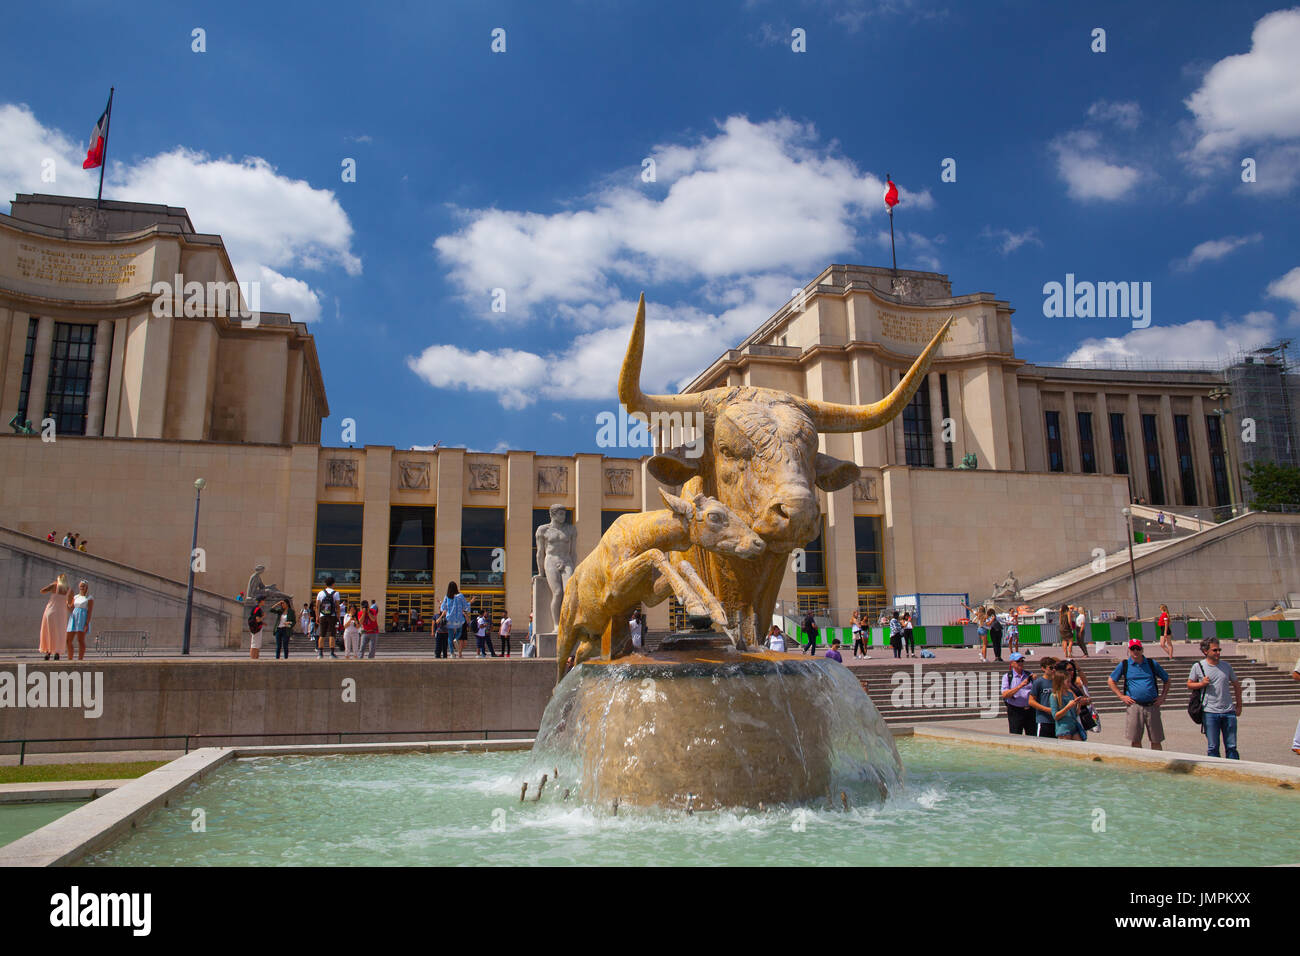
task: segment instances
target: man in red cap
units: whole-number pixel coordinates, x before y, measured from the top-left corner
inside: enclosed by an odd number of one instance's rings
[[[1126,705],[1125,731],[1132,747],[1140,748],[1144,730],[1150,741],[1151,750],[1161,750],[1164,736],[1160,710],[1168,694],[1170,677],[1157,661],[1145,659],[1141,640],[1134,639],[1129,642],[1129,657],[1118,665],[1108,677],[1108,686]],[[1125,686],[1122,692],[1116,682],[1124,679]]]

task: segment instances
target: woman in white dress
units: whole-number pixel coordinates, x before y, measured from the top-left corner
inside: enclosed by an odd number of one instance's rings
[[[350,610],[345,615],[343,628],[345,651],[344,659],[359,658],[359,646],[360,634],[356,615],[354,611]]]
[[[89,594],[87,581],[83,580],[78,583],[77,593],[73,595],[71,611],[66,628],[67,660],[74,660],[74,642],[79,643],[79,654],[75,659],[84,659],[86,634],[89,630],[94,600]]]
[[[50,593],[50,597],[42,617],[39,649],[47,661],[53,655],[55,661],[59,659],[58,649],[66,639],[68,618],[72,602],[72,597],[67,574],[63,573],[58,575],[55,581],[41,589],[39,593]]]

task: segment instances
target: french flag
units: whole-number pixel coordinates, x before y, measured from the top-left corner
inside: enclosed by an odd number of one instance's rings
[[[83,164],[83,169],[93,169],[103,165],[112,99],[110,93],[110,100],[95,126],[89,140],[87,156]]]

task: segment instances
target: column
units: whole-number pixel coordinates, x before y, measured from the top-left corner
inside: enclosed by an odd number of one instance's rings
[[[829,602],[832,608],[842,609],[845,619],[857,605],[857,579],[853,495],[853,485],[834,492],[826,493],[826,530],[823,542]]]
[[[535,484],[534,454],[527,451],[509,451],[505,468],[506,518],[506,601],[513,620],[515,634],[527,635],[527,615],[531,612],[532,594],[532,558],[533,540],[532,513]]]
[[[1105,391],[1100,390],[1095,393],[1093,430],[1094,436],[1094,444],[1098,461],[1098,473],[1106,475],[1114,474],[1114,460],[1113,449],[1110,434],[1109,413],[1107,407]]]
[[[603,499],[603,481],[602,468],[603,456],[589,453],[580,453],[574,456],[575,483],[574,488],[574,513],[573,518],[577,534],[576,538],[577,558],[580,562],[595,549],[601,538],[601,514]]]
[[[1045,419],[1042,410],[1039,382],[1031,381],[1022,384],[1018,390],[1021,407],[1021,424],[1025,453],[1025,467],[1029,472],[1044,472],[1048,470],[1046,451]]]
[[[460,581],[460,555],[464,483],[463,479],[465,451],[461,449],[439,449],[436,460],[437,490],[435,521],[435,582]]]
[[[91,376],[88,398],[86,436],[101,436],[103,431],[104,414],[107,386],[109,359],[112,347],[113,321],[105,319],[98,322],[96,330]]]
[[[1024,472],[1027,466],[1024,431],[1020,403],[1020,392],[1018,376],[1014,371],[1003,371],[1004,399],[1007,412],[1007,430],[1011,456],[1010,466],[1013,471]]]
[[[1184,504],[1180,474],[1177,464],[1177,459],[1174,426],[1172,414],[1172,405],[1168,394],[1161,394],[1160,399],[1158,432],[1163,475],[1165,479],[1166,489],[1166,502],[1170,504]]]
[[[932,371],[926,375],[926,384],[929,394],[932,441],[932,450],[935,468],[947,468],[944,451],[945,445],[942,435],[943,431],[943,422],[942,399],[939,383],[939,373]],[[958,462],[954,459],[954,465]]]
[[[903,465],[908,465],[905,441],[905,435],[902,411],[888,424],[893,433],[893,457],[891,463]],[[899,373],[891,368],[885,374],[886,382],[885,393],[893,389],[901,380]]]
[[[853,401],[858,404],[869,404],[880,400],[884,393],[881,382],[880,370],[875,356],[868,352],[855,353],[853,360],[854,392]],[[874,429],[869,431],[853,433],[854,459],[861,465],[879,467],[888,461],[887,429]]]
[[[41,430],[41,421],[45,415],[46,396],[50,367],[54,320],[48,317],[39,317],[38,328],[30,383],[26,417],[31,421],[38,432]]]
[[[128,320],[121,317],[113,322],[112,349],[109,365],[105,410],[102,434],[106,437],[114,437],[118,435],[119,421],[123,384],[123,370],[126,352],[125,345],[127,336]]]
[[[363,599],[377,601],[381,621],[388,621],[386,598],[388,579],[388,555],[393,459],[393,448],[389,446],[366,446],[360,466],[363,472],[361,491],[364,503],[363,520],[361,577],[360,584]]]
[[[1141,422],[1141,412],[1137,394],[1130,391],[1128,398],[1128,411],[1126,415],[1126,437],[1128,441],[1130,472],[1132,479],[1132,493],[1135,498],[1144,498],[1149,504],[1152,496],[1147,470]]]
[[[27,313],[15,310],[11,314],[11,322],[8,332],[9,341],[4,365],[0,367],[0,385],[4,388],[0,398],[0,424],[7,423],[17,411],[20,394],[22,366],[25,359],[25,351],[29,320]]]
[[[916,573],[912,518],[912,503],[910,471],[895,467],[882,470],[881,494],[884,513],[882,528],[885,549],[886,583],[890,594],[907,593],[918,590]]]
[[[963,375],[961,369],[955,368],[948,371],[949,410],[955,426],[954,459],[954,465],[960,464],[966,453],[965,428],[963,397]]]
[[[1078,443],[1079,436],[1077,414],[1072,391],[1068,387],[1064,392],[1064,397],[1061,427],[1061,439],[1066,473],[1075,474],[1082,473]]]
[[[1213,489],[1213,481],[1205,413],[1202,396],[1198,394],[1192,397],[1192,407],[1189,424],[1193,454],[1193,465],[1198,496],[1198,505],[1205,507],[1216,505]]]

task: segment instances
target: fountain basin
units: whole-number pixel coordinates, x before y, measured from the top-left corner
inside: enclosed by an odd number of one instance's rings
[[[548,768],[576,784],[577,797],[587,804],[704,809],[809,804],[879,803],[902,787],[903,767],[890,732],[868,695],[842,664],[825,658],[801,660],[762,651],[741,652],[706,641],[677,641],[673,649],[615,659],[587,661],[568,673],[557,687],[544,713],[527,774],[535,781]]]

